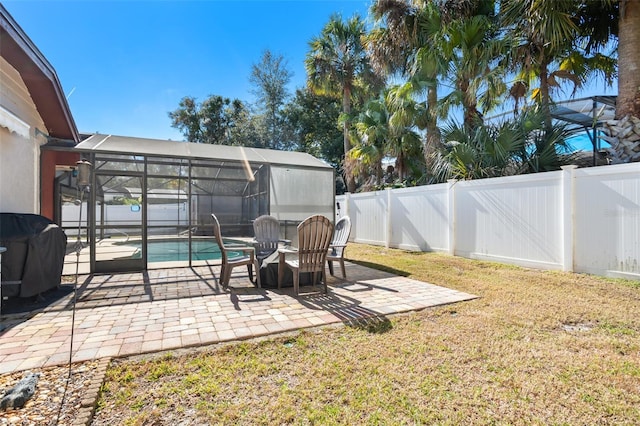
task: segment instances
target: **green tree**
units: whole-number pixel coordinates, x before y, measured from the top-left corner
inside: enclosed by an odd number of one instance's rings
[[[242,101],[236,99],[232,100],[215,95],[211,95],[201,103],[197,103],[194,97],[185,97],[180,101],[179,108],[168,114],[172,121],[172,127],[179,129],[189,142],[232,145],[244,144],[248,141],[233,141],[230,134],[242,118],[246,108]]]
[[[382,161],[386,152],[386,144],[390,136],[389,116],[384,99],[373,99],[366,103],[363,110],[359,115],[354,124],[353,138],[356,142],[354,147],[349,153],[349,157],[351,161],[346,162],[352,169],[352,173],[366,179],[372,169],[376,180],[375,185],[381,185],[383,176]]]
[[[370,91],[372,86],[380,86],[381,82],[374,75],[362,43],[362,37],[366,34],[364,22],[356,15],[344,22],[340,15],[333,15],[322,30],[320,35],[310,41],[310,50],[307,55],[305,61],[309,87],[317,94],[324,95],[338,95],[342,98],[343,124],[343,140],[344,150],[343,155],[347,155],[351,147],[349,136],[351,108],[354,97],[362,96],[364,92]],[[348,192],[354,192],[356,187],[353,175],[346,171],[346,177]]]
[[[422,145],[420,136],[416,131],[416,124],[425,114],[424,106],[412,99],[410,89],[406,86],[392,86],[378,99],[369,101],[358,117],[355,127],[354,137],[357,142],[350,155],[352,159],[359,160],[360,165],[369,168],[360,170],[361,175],[367,176],[368,169],[373,169],[377,185],[382,185],[382,161],[384,157],[394,158],[399,181],[405,181],[409,176],[410,165],[415,164],[415,159],[422,159]]]
[[[341,159],[344,155],[343,148],[343,133],[337,124],[342,110],[340,99],[332,96],[318,95],[307,89],[297,89],[294,98],[285,106],[283,113],[285,126],[288,130],[295,150],[309,153],[326,161],[339,171],[341,170]]]
[[[614,72],[613,59],[599,52],[606,44],[593,42],[601,37],[601,32],[591,32],[585,31],[593,21],[581,19],[585,17],[584,10],[590,10],[591,16],[598,11],[597,7],[585,9],[586,0],[501,0],[500,5],[500,14],[506,36],[515,42],[509,61],[511,69],[516,72],[516,82],[509,92],[516,98],[521,98],[531,91],[533,99],[540,105],[545,118],[546,128],[551,131],[551,119],[552,91],[563,87],[561,81],[573,83],[574,93],[595,73],[602,73],[609,81]]]
[[[193,142],[197,142],[201,141],[201,137],[202,131],[201,127],[200,108],[194,97],[183,97],[179,104],[179,108],[174,111],[168,113],[168,114],[172,121],[171,126],[180,130],[187,141]]]
[[[230,129],[228,133],[232,145],[251,147],[262,148],[268,146],[269,140],[269,136],[265,122],[265,116],[262,114],[256,114],[248,107],[239,111],[235,116],[234,124]]]
[[[466,11],[472,15],[456,17],[446,24],[444,28],[443,56],[448,63],[448,71],[443,79],[450,81],[453,90],[441,100],[444,109],[447,113],[451,106],[462,106],[464,125],[470,128],[481,124],[483,115],[494,109],[507,89],[504,81],[505,71],[500,65],[500,60],[506,55],[508,44],[506,39],[499,38],[492,7],[488,8],[484,7]],[[493,2],[486,2],[482,5],[490,4]]]
[[[423,149],[420,136],[416,130],[424,127],[428,113],[423,104],[417,102],[412,98],[411,87],[398,85],[390,88],[385,98],[386,109],[391,112],[389,119],[390,138],[387,143],[387,154],[396,159],[395,164],[399,179],[404,182],[409,176],[409,170],[417,178],[418,171],[422,171],[424,167],[422,153]]]
[[[385,77],[399,74],[408,80],[408,84],[416,95],[424,95],[426,107],[423,126],[426,131],[424,158],[429,170],[433,156],[441,147],[440,131],[437,124],[438,114],[438,78],[448,72],[449,65],[443,54],[442,43],[445,39],[442,30],[442,21],[439,7],[434,1],[428,0],[413,1],[409,0],[377,0],[372,7],[372,13],[377,25],[367,37],[367,48],[376,71]]]
[[[287,63],[282,55],[275,55],[270,50],[265,50],[262,55],[261,62],[257,64],[253,64],[249,80],[253,85],[253,93],[256,97],[258,106],[265,117],[264,121],[269,135],[269,139],[265,147],[275,149],[280,149],[285,148],[283,143],[282,124],[282,110],[289,96],[287,87],[293,75],[291,71],[287,69]]]
[[[553,124],[550,132],[546,127],[546,116],[538,106],[525,111],[514,118],[500,123],[485,124],[471,129],[454,123],[449,124],[443,133],[446,142],[443,149],[436,157],[434,170],[437,181],[443,182],[449,179],[476,179],[557,170],[564,164],[571,164],[574,160],[570,148],[566,143],[566,134],[563,124]]]

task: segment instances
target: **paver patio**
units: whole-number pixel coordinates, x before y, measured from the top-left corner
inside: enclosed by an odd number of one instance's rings
[[[301,288],[300,297],[294,297],[292,288],[272,289],[251,287],[245,268],[234,268],[229,290],[222,289],[219,284],[219,266],[202,266],[190,268],[159,269],[136,273],[80,276],[78,280],[78,295],[73,332],[72,362],[109,357],[116,357],[244,339],[328,324],[379,320],[387,315],[474,299],[476,296],[346,262],[348,281],[330,277],[328,295],[321,292],[322,286]],[[72,294],[41,310],[24,314],[2,315],[0,328],[0,374],[68,363],[72,339]]]

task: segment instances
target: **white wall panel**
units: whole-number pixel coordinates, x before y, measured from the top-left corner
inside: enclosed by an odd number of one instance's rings
[[[448,251],[448,197],[447,184],[429,185],[431,186],[400,189],[391,191],[391,203],[390,208],[391,218],[390,223],[391,229],[389,246],[410,250],[429,251],[435,250],[442,251]]]
[[[385,245],[387,230],[386,224],[387,220],[387,195],[386,191],[377,191],[360,194],[351,194],[349,198],[350,200],[348,211],[352,224],[352,229],[353,241],[370,244]]]
[[[557,269],[562,267],[562,248],[561,244],[562,222],[558,213],[561,209],[561,190],[560,171],[541,174],[487,179],[457,183],[455,187],[456,219],[456,254],[468,257],[492,259],[513,263]]]
[[[574,255],[576,271],[604,275],[640,279],[640,166],[636,163],[623,165],[576,170],[575,175],[575,242]]]
[[[322,214],[332,219],[334,210],[334,177],[332,169],[308,169],[292,167],[271,166],[270,191],[270,214],[282,221],[286,220],[301,221],[314,214]]]
[[[0,104],[4,109],[29,126],[29,138],[19,135],[5,127],[0,127],[0,211],[4,212],[27,213],[39,213],[40,184],[39,179],[40,173],[39,146],[45,143],[46,139],[42,137],[36,138],[35,129],[45,130],[45,126],[18,72],[2,58],[0,58]]]

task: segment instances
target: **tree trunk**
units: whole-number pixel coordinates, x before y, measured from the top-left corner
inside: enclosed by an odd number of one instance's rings
[[[619,35],[618,56],[619,71],[618,80],[618,96],[616,104],[616,118],[620,119],[627,116],[640,117],[640,3],[636,0],[620,1]]]
[[[402,152],[401,152],[397,155],[396,160],[396,167],[398,170],[398,174],[400,182],[404,181],[406,172],[405,171],[405,161],[404,156]]]
[[[541,107],[545,122],[545,131],[548,135],[552,128],[552,122],[550,106],[549,82],[548,79],[548,69],[547,62],[543,60],[540,65],[540,93]]]
[[[460,81],[459,87],[462,94],[463,114],[463,118],[464,126],[467,130],[472,131],[479,123],[479,116],[477,108],[477,102],[474,98],[469,95],[469,91],[470,83],[468,79]]]
[[[343,111],[346,115],[350,114],[351,110],[351,88],[349,85],[345,85],[343,92]],[[345,119],[343,126],[344,148],[344,153],[345,159],[352,147],[349,140],[349,129],[350,123],[348,119]],[[345,173],[347,182],[347,192],[354,193],[356,189],[355,179],[351,168],[347,168]]]
[[[424,154],[427,173],[434,174],[432,173],[433,167],[433,161],[435,154],[441,147],[441,135],[437,123],[437,116],[435,111],[437,107],[437,89],[434,87],[429,87],[427,93],[427,109],[428,119],[426,127],[426,140]]]

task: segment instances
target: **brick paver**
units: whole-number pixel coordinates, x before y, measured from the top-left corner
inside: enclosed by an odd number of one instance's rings
[[[301,294],[296,298],[291,288],[275,289],[257,289],[250,284],[245,270],[234,269],[229,289],[221,289],[218,283],[219,266],[150,270],[144,273],[111,274],[80,277],[74,324],[72,360],[79,361],[212,344],[224,341],[243,339],[333,323],[356,321],[474,299],[473,295],[347,263],[347,281],[330,277],[328,294],[322,294],[322,287],[301,287]],[[71,344],[72,300],[70,296],[40,312],[0,317],[0,374],[52,365],[68,363]]]

